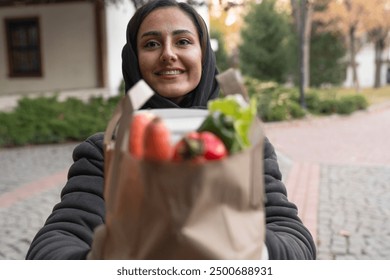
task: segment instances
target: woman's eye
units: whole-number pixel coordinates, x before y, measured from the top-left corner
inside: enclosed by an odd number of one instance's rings
[[[147,42],[144,46],[144,48],[155,48],[159,46],[158,42],[152,41]]]
[[[183,39],[179,40],[177,44],[180,45],[185,45],[183,46],[188,45],[192,43],[187,39]]]

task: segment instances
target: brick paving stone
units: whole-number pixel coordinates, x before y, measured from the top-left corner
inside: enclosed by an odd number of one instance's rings
[[[358,242],[360,243],[350,243],[348,249],[348,253],[353,254],[355,256],[357,256],[362,255],[364,246],[365,245],[361,243],[363,242]]]
[[[353,255],[347,254],[345,255],[340,255],[336,256],[336,258],[334,259],[339,260],[356,260],[356,257]]]
[[[348,238],[348,253],[355,255],[360,259],[390,259],[389,250],[382,249],[388,247],[390,243],[390,225],[388,216],[384,216],[383,213],[389,211],[390,203],[390,184],[390,167],[386,166],[372,166],[368,167],[354,166],[330,166],[326,169],[331,178],[344,178],[342,185],[344,189],[340,191],[340,186],[335,179],[329,184],[320,185],[321,190],[326,188],[331,195],[326,197],[321,196],[320,213],[329,213],[331,204],[339,215],[330,215],[324,214],[320,215],[319,232],[322,242],[320,246],[328,246],[329,242],[324,241],[328,236],[332,241],[331,246],[331,250],[336,259],[342,258],[341,255],[345,256],[343,239],[339,235],[341,230]],[[328,224],[323,220],[328,219]],[[329,233],[329,224],[331,231]],[[329,199],[328,203],[325,198]]]
[[[63,183],[49,190],[14,204],[7,208],[0,208],[0,221],[3,221],[0,230],[1,241],[0,242],[0,259],[22,260],[24,259],[30,244],[35,235],[42,226],[51,212],[53,207],[59,200],[60,191],[63,187]]]
[[[6,149],[0,149],[0,193],[13,190],[23,184],[29,183],[52,174],[69,168],[72,162],[72,152],[76,144],[77,143],[65,143],[67,144],[55,145],[43,145]]]

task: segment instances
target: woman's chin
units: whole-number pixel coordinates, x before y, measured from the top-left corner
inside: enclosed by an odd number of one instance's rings
[[[186,94],[187,93],[175,93],[171,91],[167,92],[159,93],[159,95],[164,97],[168,99],[177,104],[183,99]]]

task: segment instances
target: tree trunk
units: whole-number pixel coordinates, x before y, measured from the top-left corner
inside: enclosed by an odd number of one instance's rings
[[[352,73],[353,85],[355,88],[356,92],[358,92],[360,91],[360,87],[357,70],[356,55],[356,48],[355,39],[356,41],[355,34],[356,28],[353,26],[352,25],[349,29],[350,50],[350,62],[352,69]]]
[[[299,40],[298,48],[299,56],[299,78],[300,100],[300,104],[302,108],[306,108],[305,97],[305,89],[309,88],[310,82],[310,43],[311,29],[312,9],[313,11],[312,3],[307,0],[291,0],[292,13],[294,19],[295,25]]]
[[[385,42],[384,38],[380,36],[374,43],[375,45],[375,64],[374,83],[374,88],[380,88],[381,86],[381,74],[382,62],[383,62],[382,58],[385,47]]]
[[[352,73],[353,87],[355,87],[356,92],[360,92],[360,86],[357,72],[356,53],[356,31],[357,21],[350,23],[348,33],[349,40],[350,54],[350,66],[352,69]],[[345,7],[348,12],[348,13],[352,13],[352,0],[345,0],[344,3]]]
[[[290,2],[292,10],[292,15],[295,27],[295,29],[298,34],[299,31],[299,17],[300,19],[299,5],[298,0],[290,0]]]
[[[306,2],[304,7],[305,11],[304,24],[304,37],[303,48],[304,46],[303,53],[304,75],[304,85],[302,85],[306,88],[309,88],[310,84],[310,44],[311,38],[312,20],[313,4],[307,0],[303,1]]]

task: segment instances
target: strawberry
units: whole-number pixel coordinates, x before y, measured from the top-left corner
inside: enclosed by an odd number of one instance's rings
[[[130,124],[130,130],[128,146],[129,151],[135,158],[140,159],[142,158],[144,154],[144,150],[143,141],[145,130],[147,126],[152,120],[155,116],[152,113],[148,112],[140,112],[134,115],[133,114],[133,118]]]
[[[155,117],[147,126],[145,131],[144,140],[144,159],[154,161],[164,161],[171,160],[173,151],[173,148],[171,144],[171,136],[170,132],[168,128],[161,118]]]

